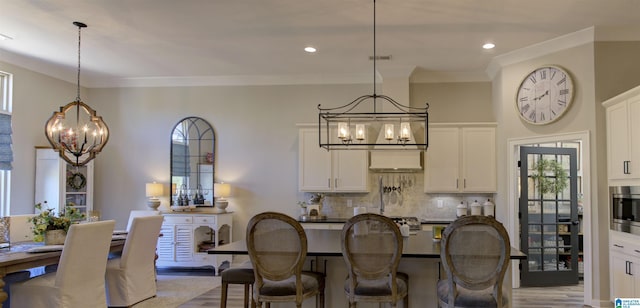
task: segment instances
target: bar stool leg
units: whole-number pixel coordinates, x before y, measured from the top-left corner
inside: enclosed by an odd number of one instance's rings
[[[222,283],[221,294],[221,299],[220,308],[226,308],[227,296],[228,287],[228,283],[224,282]]]
[[[244,284],[244,307],[247,308],[249,307],[249,286],[248,284]]]

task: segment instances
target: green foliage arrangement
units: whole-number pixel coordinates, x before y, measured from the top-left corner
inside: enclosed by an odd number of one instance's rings
[[[535,180],[542,194],[551,193],[555,194],[563,191],[568,186],[568,176],[567,172],[558,161],[554,160],[540,159],[534,166],[535,173],[531,174],[531,178]],[[551,176],[547,176],[547,173],[551,173]]]
[[[42,203],[35,204],[36,211],[40,214],[29,219],[29,222],[33,223],[33,227],[34,241],[39,242],[43,242],[46,231],[53,230],[62,230],[67,231],[71,225],[85,219],[85,214],[80,212],[77,208],[75,208],[73,203],[69,203],[65,208],[64,212],[57,216],[52,213],[53,209],[42,209]]]

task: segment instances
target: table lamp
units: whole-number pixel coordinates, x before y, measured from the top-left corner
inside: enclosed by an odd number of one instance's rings
[[[160,206],[161,202],[157,197],[162,196],[163,194],[163,185],[160,183],[152,182],[154,183],[147,183],[146,186],[146,197],[150,197],[149,198],[147,202],[147,206],[152,209],[155,210]]]
[[[226,209],[228,205],[228,202],[225,198],[230,196],[230,185],[227,183],[215,183],[214,186],[214,197],[216,197],[215,206],[217,208],[218,212],[222,213],[226,212]]]

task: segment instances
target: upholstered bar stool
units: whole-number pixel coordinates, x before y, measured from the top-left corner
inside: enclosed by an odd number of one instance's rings
[[[223,271],[221,275],[222,281],[221,295],[221,299],[220,308],[226,308],[227,294],[229,284],[244,284],[244,307],[248,308],[249,298],[251,298],[251,307],[255,308],[256,304],[249,292],[249,288],[253,286],[255,279],[254,272],[252,268],[230,268]]]

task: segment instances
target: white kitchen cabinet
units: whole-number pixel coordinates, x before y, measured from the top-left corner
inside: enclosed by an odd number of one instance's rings
[[[640,179],[640,159],[636,160],[640,155],[640,121],[636,120],[640,117],[640,86],[619,95],[604,102],[603,104],[606,108],[607,143],[608,159],[608,176],[610,181],[622,181],[636,179]]]
[[[341,150],[327,151],[326,149],[319,147],[319,133],[317,128],[299,128],[299,175],[298,179],[300,191],[315,192],[368,192],[368,174],[367,151],[361,150]]]
[[[611,300],[618,298],[636,298],[640,297],[640,244],[637,244],[638,239],[632,238],[637,236],[625,234],[615,231],[610,231],[610,292]]]
[[[495,123],[488,124],[434,124],[429,127],[429,147],[425,154],[425,184],[424,191],[428,193],[456,193],[495,192],[497,188],[496,150]]]
[[[164,221],[161,230],[162,236],[158,239],[157,250],[158,256],[157,265],[161,267],[194,267],[211,266],[215,268],[215,275],[219,274],[221,265],[226,262],[230,264],[232,259],[232,255],[213,255],[207,253],[207,249],[213,248],[219,245],[230,243],[232,238],[232,213],[201,213],[195,212],[173,213],[163,213]]]
[[[59,157],[59,153],[50,148],[36,148],[36,155],[35,198],[35,204],[42,203],[43,209],[48,208],[53,208],[56,214],[65,209],[65,205],[71,205],[83,213],[88,214],[93,208],[93,175],[94,171],[93,160],[83,166],[72,166]]]

